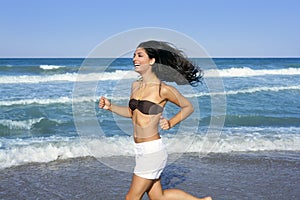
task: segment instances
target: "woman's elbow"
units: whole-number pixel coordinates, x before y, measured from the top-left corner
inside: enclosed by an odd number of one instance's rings
[[[191,104],[190,104],[186,106],[186,110],[188,114],[189,115],[193,113],[194,111],[194,106]]]

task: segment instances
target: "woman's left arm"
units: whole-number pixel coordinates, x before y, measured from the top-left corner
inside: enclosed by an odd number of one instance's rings
[[[173,127],[180,122],[185,119],[194,111],[194,107],[193,106],[188,99],[185,98],[177,89],[173,87],[168,85],[164,85],[161,92],[162,96],[168,100],[169,101],[180,107],[180,111],[174,116],[170,119],[168,120],[164,118],[161,118],[160,123],[161,128],[165,130],[169,129]]]

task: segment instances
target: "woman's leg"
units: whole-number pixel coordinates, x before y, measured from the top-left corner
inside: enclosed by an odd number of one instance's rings
[[[129,190],[126,196],[126,200],[138,200],[142,199],[143,196],[145,192],[149,190],[153,184],[153,180],[145,179],[134,174],[133,175],[131,185]]]
[[[160,179],[159,180],[155,180],[152,186],[148,192],[149,199],[152,200],[209,200],[213,199],[211,197],[199,198],[193,196],[181,190],[176,189],[172,189],[162,190]]]

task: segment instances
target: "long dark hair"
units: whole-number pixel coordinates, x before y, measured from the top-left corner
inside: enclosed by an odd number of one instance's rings
[[[143,42],[138,45],[139,48],[144,48],[150,59],[151,58],[155,58],[155,63],[152,67],[153,71],[159,79],[164,81],[171,82],[175,82],[179,85],[189,84],[195,86],[200,82],[203,76],[203,71],[196,65],[189,61],[182,51],[181,51],[175,47],[170,43],[167,42],[150,40],[150,41]]]

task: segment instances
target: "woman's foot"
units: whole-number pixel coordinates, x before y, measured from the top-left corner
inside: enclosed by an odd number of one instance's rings
[[[199,199],[201,200],[212,200],[212,198],[210,197],[206,197],[204,198]]]

